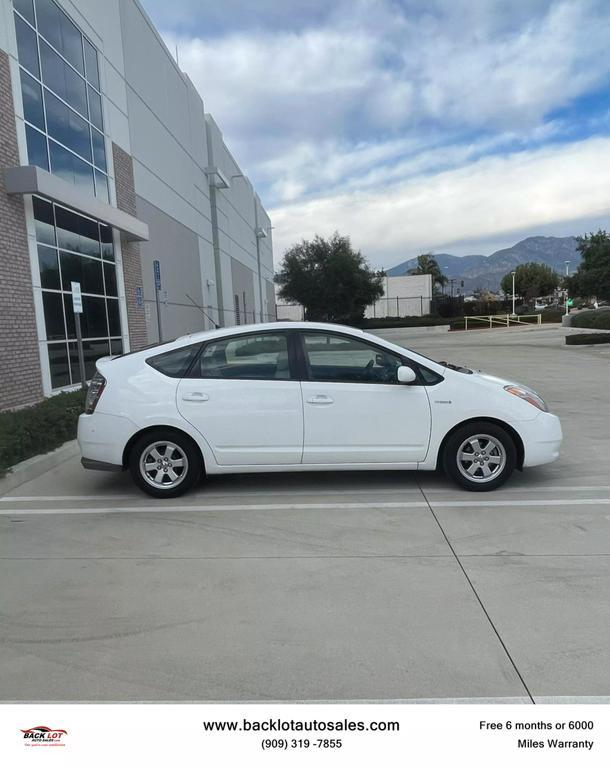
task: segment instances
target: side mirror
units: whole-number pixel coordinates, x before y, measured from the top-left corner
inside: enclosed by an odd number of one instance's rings
[[[415,371],[411,367],[404,365],[400,365],[397,370],[397,378],[400,383],[407,384],[414,382],[417,378]]]

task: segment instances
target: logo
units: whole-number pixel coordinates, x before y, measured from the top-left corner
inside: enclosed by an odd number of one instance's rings
[[[21,729],[22,734],[23,732],[24,745],[29,747],[36,746],[64,747],[63,737],[67,735],[67,731],[63,729],[54,729],[44,725],[40,725],[25,730]]]

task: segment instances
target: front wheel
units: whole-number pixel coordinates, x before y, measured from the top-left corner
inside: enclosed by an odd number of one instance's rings
[[[129,468],[133,479],[138,486],[149,495],[159,498],[167,498],[180,496],[195,485],[201,477],[202,461],[197,447],[190,438],[177,431],[160,429],[145,434],[135,442],[129,456]]]
[[[517,462],[517,452],[513,439],[504,428],[489,422],[473,422],[457,429],[447,440],[443,455],[443,464],[445,471],[450,477],[467,490],[476,492],[493,490],[506,482],[514,470]]]

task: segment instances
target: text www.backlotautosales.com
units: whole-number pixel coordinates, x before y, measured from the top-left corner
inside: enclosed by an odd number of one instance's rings
[[[399,732],[401,723],[394,721],[356,721],[347,719],[333,720],[302,720],[274,718],[254,720],[244,718],[240,720],[223,720],[203,721],[204,730],[210,732],[245,732],[261,735],[259,746],[263,749],[341,749],[344,744],[343,737],[351,733],[374,732]]]

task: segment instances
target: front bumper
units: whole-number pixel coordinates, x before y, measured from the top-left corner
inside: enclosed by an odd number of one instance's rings
[[[559,457],[563,436],[559,418],[551,413],[540,412],[535,419],[525,422],[520,422],[519,427],[524,446],[524,467],[529,467],[541,465],[553,462]]]

